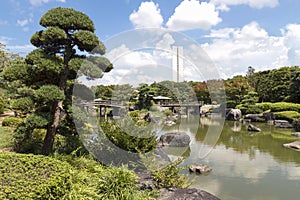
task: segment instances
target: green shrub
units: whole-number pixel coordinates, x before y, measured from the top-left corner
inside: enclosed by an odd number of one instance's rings
[[[0,180],[1,184],[0,191],[0,199],[8,199],[12,200],[25,199],[62,199],[69,191],[71,186],[70,177],[71,179],[70,170],[70,166],[68,163],[57,160],[49,157],[20,154],[10,153],[0,153]]]
[[[118,121],[118,125],[116,122],[105,122],[101,123],[101,127],[103,131],[103,132],[109,140],[117,146],[126,151],[128,151],[136,153],[145,153],[154,150],[156,147],[157,142],[156,139],[154,132],[151,132],[147,127],[143,128],[142,126],[138,126],[131,124],[130,124],[125,120],[121,121]]]
[[[182,188],[186,188],[190,185],[187,184],[187,178],[185,175],[181,175],[180,172],[182,170],[186,167],[180,169],[178,166],[182,161],[183,160],[179,159],[178,160],[164,167],[157,170],[151,171],[154,177],[154,179],[157,183],[159,188],[168,188],[175,187]]]
[[[3,118],[2,125],[2,126],[6,126],[15,128],[16,127],[24,121],[24,120],[23,118],[15,117],[8,117],[4,119]]]
[[[276,102],[278,103],[273,103],[270,108],[272,112],[291,111],[293,111],[300,112],[300,104],[293,103],[281,102]]]
[[[155,196],[157,196],[155,191],[140,190],[137,181],[137,176],[131,171],[125,168],[124,167],[120,169],[113,167],[104,167],[94,160],[90,158],[84,157],[77,157],[69,156],[55,155],[57,159],[67,162],[74,168],[71,173],[72,177],[72,184],[70,192],[67,199],[73,200],[74,199],[101,199],[105,200],[116,199],[128,200],[134,199],[147,200],[154,199]]]
[[[255,105],[249,105],[249,107],[245,110],[243,114],[258,114],[263,113],[263,110],[259,107]]]
[[[173,114],[173,112],[171,110],[167,109],[163,111],[166,116],[169,116]]]
[[[260,109],[264,111],[270,110],[273,103],[268,102],[265,102],[261,103],[256,103],[256,106]]]
[[[41,152],[42,147],[44,138],[46,134],[46,130],[44,129],[35,129],[31,130],[21,125],[16,129],[13,136],[14,138],[14,150],[19,153],[27,153],[40,154]]]
[[[283,111],[281,112],[275,112],[276,118],[277,119],[287,120],[291,122],[293,122],[295,119],[299,119],[300,117],[300,113],[299,113],[295,111]]]

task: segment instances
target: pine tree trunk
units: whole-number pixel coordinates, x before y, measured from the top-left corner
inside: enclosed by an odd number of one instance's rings
[[[46,135],[44,139],[44,145],[43,143],[42,153],[45,155],[49,155],[53,150],[53,146],[55,138],[57,128],[60,122],[61,110],[62,112],[63,106],[63,100],[60,100],[55,103],[53,107],[53,111],[54,111],[52,124],[51,124],[47,127],[47,131]],[[71,43],[66,46],[66,50],[64,54],[64,66],[65,66],[60,76],[59,87],[61,91],[65,92],[67,81],[67,77],[69,72],[69,68],[68,64],[70,59],[72,55],[72,50]]]
[[[63,102],[64,101],[59,101],[54,104],[54,111],[53,120],[51,124],[47,126],[47,131],[46,135],[44,139],[44,143],[43,145],[42,152],[44,155],[48,155],[52,152],[53,148],[54,140],[55,140],[56,130],[59,124],[61,111],[62,106]]]

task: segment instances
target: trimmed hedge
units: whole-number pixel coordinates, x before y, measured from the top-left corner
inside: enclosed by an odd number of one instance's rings
[[[300,112],[300,104],[293,103],[281,102],[276,102],[278,103],[273,103],[270,108],[271,110],[271,112],[275,112],[288,111],[293,111]]]
[[[1,184],[0,191],[0,199],[9,199],[13,200],[18,199],[61,199],[70,190],[71,184],[70,180],[71,176],[69,172],[70,172],[70,166],[68,163],[57,160],[50,157],[40,156],[36,156],[29,154],[0,153],[0,180]]]
[[[298,118],[300,118],[300,113],[299,113],[295,111],[283,111],[281,112],[275,112],[276,118],[277,119],[287,120],[291,122]]]
[[[8,117],[4,119],[3,118],[2,125],[2,126],[6,126],[15,128],[16,127],[24,121],[24,120],[23,118],[15,117]]]
[[[256,107],[264,111],[270,110],[272,112],[291,111],[293,111],[300,112],[300,104],[285,102],[277,102],[275,103],[265,102],[263,103],[256,103]]]

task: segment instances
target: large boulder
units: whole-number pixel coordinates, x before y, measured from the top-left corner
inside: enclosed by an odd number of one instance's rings
[[[300,137],[300,132],[295,132],[291,134],[291,136],[296,137]]]
[[[203,190],[192,188],[185,189],[179,188],[171,188],[169,189],[165,189],[161,190],[161,196],[156,200],[220,200],[219,198]]]
[[[276,121],[276,117],[275,113],[271,112],[266,112],[268,113],[264,113],[263,116],[265,118],[265,122],[274,122],[275,119]]]
[[[256,132],[260,132],[261,130],[261,129],[251,124],[249,124],[247,128],[248,131]]]
[[[226,115],[226,119],[229,120],[234,120],[236,121],[240,119],[242,115],[242,113],[240,109],[226,109],[225,113]]]
[[[300,122],[298,122],[295,126],[296,131],[299,132],[300,132]]]
[[[248,114],[244,116],[244,121],[257,122],[264,122],[265,120],[265,118],[263,114]]]
[[[169,132],[171,133],[167,133],[161,136],[160,135],[159,142],[162,146],[179,147],[184,147],[189,146],[189,144],[191,140],[189,136],[189,135],[184,132]]]
[[[300,141],[295,141],[290,143],[284,144],[283,145],[283,146],[289,148],[294,149],[298,151],[300,151]]]
[[[208,173],[212,171],[212,168],[209,167],[205,165],[199,164],[194,164],[189,166],[189,171],[192,172],[197,173],[204,174]]]
[[[281,128],[293,128],[293,126],[289,121],[285,120],[275,120],[274,123],[276,127]]]

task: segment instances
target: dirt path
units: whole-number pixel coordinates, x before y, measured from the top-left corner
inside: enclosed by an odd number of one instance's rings
[[[10,111],[11,112],[6,112],[2,114],[0,114],[0,126],[2,126],[2,122],[4,118],[11,116],[14,116],[14,112]]]

